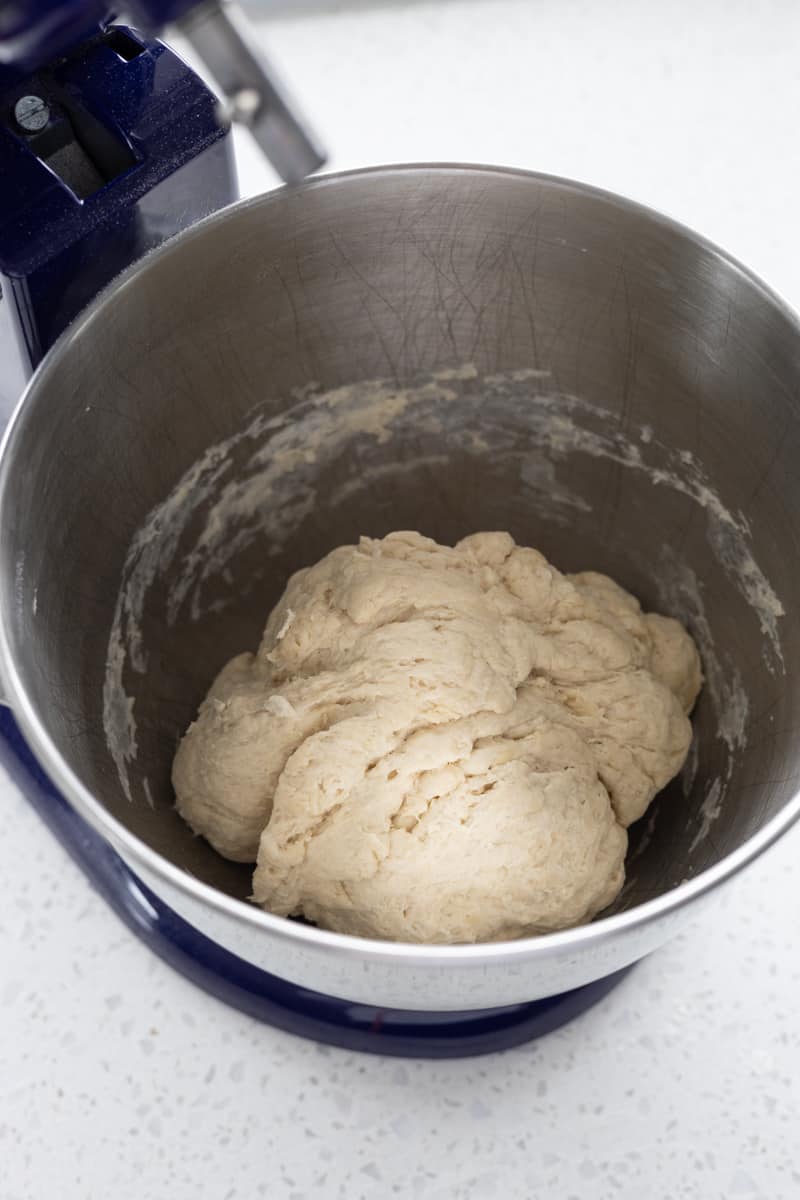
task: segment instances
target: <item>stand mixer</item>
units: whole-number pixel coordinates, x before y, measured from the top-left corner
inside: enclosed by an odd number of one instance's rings
[[[245,120],[284,180],[296,184],[323,158],[229,5],[136,2],[131,25],[115,25],[99,3],[20,2],[0,9],[0,283],[0,390],[10,406],[38,364],[0,453],[0,662],[10,708],[0,709],[0,748],[33,805],[113,908],[154,951],[211,993],[275,1026],[331,1044],[386,1054],[445,1057],[509,1048],[556,1027],[607,994],[633,963],[672,936],[694,905],[763,850],[800,816],[792,664],[800,652],[796,463],[800,424],[789,400],[800,388],[797,320],[763,284],[722,251],[656,213],[579,183],[499,168],[411,166],[324,177],[236,205],[229,121]],[[595,561],[653,608],[685,619],[700,639],[710,682],[698,705],[692,777],[663,801],[656,837],[639,829],[629,886],[612,914],[574,930],[502,944],[422,947],[347,937],[272,916],[245,903],[248,885],[176,817],[168,773],[175,747],[207,689],[211,668],[259,637],[268,597],[295,570],[337,545],[398,528],[418,528],[447,543],[479,528],[507,529],[573,570]],[[199,477],[235,489],[251,466],[262,483],[273,437],[294,436],[283,494],[243,506],[252,538],[235,540],[236,560],[200,619],[171,620],[161,575],[150,590],[139,646],[148,670],[130,668],[119,706],[124,756],[135,749],[139,804],[123,791],[103,727],[110,635],[127,553],[148,515]],[[482,436],[460,449],[435,412],[408,422],[384,443],[359,422],[361,441],[325,438],[310,456],[297,413],[318,417],[313,395],[373,379],[399,387],[428,375],[452,381],[449,420]],[[153,34],[170,23],[187,36],[220,84],[219,97]],[[553,401],[566,400],[577,448],[561,456],[535,424]],[[296,522],[270,545],[265,515]],[[568,522],[557,507],[564,495],[574,503]],[[127,720],[136,709],[138,745]]]

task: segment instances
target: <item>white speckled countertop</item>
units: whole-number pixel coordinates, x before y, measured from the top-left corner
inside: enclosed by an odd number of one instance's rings
[[[334,1200],[538,1198],[573,1200],[781,1199],[800,1195],[800,890],[791,872],[800,852],[798,829],[728,889],[700,923],[636,969],[602,1005],[554,1035],[508,1054],[447,1064],[378,1059],[315,1046],[261,1026],[201,993],[146,951],[95,896],[10,782],[1,779],[0,1037],[0,1197],[4,1200],[165,1200]],[[334,151],[333,168],[409,158],[496,161],[585,178],[665,209],[727,246],[800,304],[800,249],[796,235],[800,173],[800,8],[792,1],[605,0],[455,0],[451,3],[299,4],[290,20],[285,3],[262,1],[268,43]],[[241,137],[243,190],[256,191],[271,179]]]

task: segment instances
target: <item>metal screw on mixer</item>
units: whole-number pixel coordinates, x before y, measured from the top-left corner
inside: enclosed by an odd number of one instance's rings
[[[50,110],[48,105],[41,97],[34,95],[26,95],[17,100],[14,109],[14,116],[17,123],[22,130],[29,133],[39,132],[46,127],[50,118]]]

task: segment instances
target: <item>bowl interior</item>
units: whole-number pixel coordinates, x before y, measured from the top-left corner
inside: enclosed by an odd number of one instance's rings
[[[650,607],[683,619],[702,647],[707,682],[694,716],[695,741],[685,768],[632,831],[628,878],[618,909],[650,899],[717,862],[761,827],[795,793],[800,767],[796,745],[800,513],[797,325],[774,299],[721,253],[652,214],[609,196],[555,180],[487,170],[406,168],[325,180],[228,210],[162,249],[105,295],[51,356],[29,393],[6,449],[2,489],[2,611],[22,683],[58,753],[101,802],[137,836],[185,870],[240,898],[249,891],[249,869],[224,862],[175,815],[169,778],[174,749],[217,669],[233,654],[253,647],[290,573],[344,542],[412,527],[446,543],[479,529],[508,529],[519,542],[540,548],[560,569],[607,571]]]

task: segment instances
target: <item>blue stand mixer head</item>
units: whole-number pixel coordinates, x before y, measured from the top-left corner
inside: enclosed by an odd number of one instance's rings
[[[326,156],[262,52],[254,48],[254,38],[243,15],[231,0],[132,0],[124,8],[130,23],[150,38],[173,27],[190,41],[216,81],[230,115],[247,124],[276,171],[286,183],[297,182],[321,166]],[[115,13],[101,0],[22,0],[0,8],[0,94],[20,77],[54,61],[111,27]],[[124,57],[124,35],[117,42]]]
[[[0,13],[0,175],[11,182],[0,195],[0,392],[8,403],[15,400],[29,374],[66,326],[112,278],[162,241],[237,198],[229,118],[245,120],[282,178],[294,183],[321,165],[324,155],[294,111],[264,60],[250,48],[245,27],[234,9],[216,4],[138,3],[130,7],[137,28],[112,24],[102,4],[63,0],[25,4]],[[220,83],[221,97],[211,91],[173,51],[151,35],[169,22],[178,22]]]

